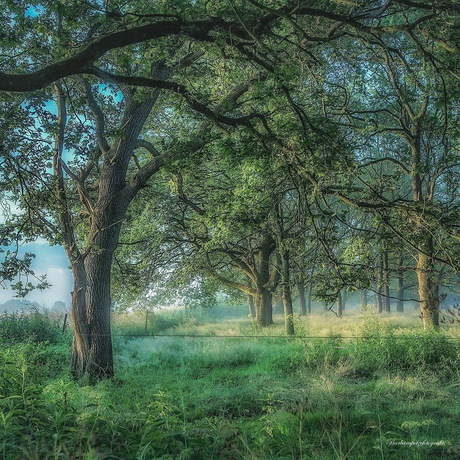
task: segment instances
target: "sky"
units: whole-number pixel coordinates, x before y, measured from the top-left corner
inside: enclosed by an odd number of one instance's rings
[[[68,308],[70,305],[70,293],[72,289],[72,275],[64,249],[60,246],[49,246],[45,240],[23,245],[20,250],[20,253],[29,252],[34,253],[36,256],[32,263],[32,268],[37,275],[46,274],[48,282],[53,285],[48,289],[42,291],[34,290],[23,299],[35,302],[45,307],[52,307],[56,301],[61,301],[65,303]],[[15,295],[13,290],[0,288],[0,304],[12,299]],[[2,256],[0,253],[0,261]]]
[[[43,291],[35,290],[28,294],[24,299],[32,302],[36,302],[45,307],[52,307],[56,301],[63,301],[69,308],[71,299],[70,293],[71,293],[73,281],[69,263],[63,248],[59,246],[49,246],[48,242],[39,238],[36,242],[23,245],[20,250],[20,254],[27,252],[34,253],[36,256],[32,263],[31,267],[37,276],[47,274],[47,281],[53,286]],[[0,284],[0,304],[4,303],[9,300],[15,297],[15,292],[10,289],[4,289]],[[36,7],[30,6],[26,12],[26,16],[37,16],[40,11],[40,7]],[[51,100],[46,103],[45,108],[56,115],[57,111],[55,101]],[[10,212],[14,213],[19,211],[12,202],[9,202]],[[64,159],[70,159],[73,155],[65,149],[63,155]],[[0,226],[5,222],[5,218],[0,210]],[[107,85],[101,85],[99,89],[103,91],[108,88]],[[4,258],[4,254],[0,253],[0,263]],[[121,99],[121,91],[117,96]],[[9,249],[2,246],[3,250]]]
[[[72,289],[72,275],[64,249],[59,246],[51,246],[44,240],[39,239],[34,243],[29,243],[22,246],[19,253],[31,252],[36,255],[31,267],[37,276],[47,274],[47,281],[53,286],[43,291],[35,290],[28,294],[24,299],[32,302],[36,302],[42,306],[48,307],[52,307],[56,301],[61,301],[65,303],[68,308],[70,305],[70,293]],[[15,292],[10,289],[5,289],[0,286],[0,304],[4,303],[9,300],[15,297]],[[36,16],[40,8],[31,6],[26,10],[26,16]],[[56,114],[55,101],[51,101],[46,104],[46,109]],[[4,217],[0,213],[0,225],[4,223]],[[3,259],[4,254],[0,254],[0,263]],[[2,247],[5,251],[7,248]],[[15,211],[14,206],[12,211]]]

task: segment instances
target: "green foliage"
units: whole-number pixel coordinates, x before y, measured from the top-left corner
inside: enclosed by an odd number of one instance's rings
[[[444,335],[434,330],[424,330],[420,327],[416,329],[399,331],[392,328],[389,321],[384,321],[375,313],[367,312],[363,323],[355,332],[361,336],[350,343],[350,350],[353,364],[357,372],[373,373],[375,369],[398,370],[408,369],[413,371],[421,370],[453,373],[459,363],[460,357],[460,350],[455,341],[451,341]]]
[[[130,335],[134,336],[139,335],[153,335],[164,332],[180,325],[187,321],[187,317],[182,309],[176,309],[168,311],[163,311],[159,313],[155,313],[151,311],[139,310],[129,313],[114,313],[112,316],[112,331],[114,335]]]
[[[209,322],[210,310],[195,311],[185,320],[173,323],[171,311],[156,313],[162,320],[163,333],[189,334],[189,338],[160,337],[131,340],[116,350],[118,378],[89,387],[69,381],[66,376],[68,343],[56,344],[28,342],[0,348],[0,459],[39,458],[224,458],[309,458],[313,459],[370,458],[398,459],[403,458],[457,458],[460,453],[457,437],[458,344],[439,334],[421,332],[417,329],[399,330],[370,314],[352,330],[340,331],[343,336],[358,334],[371,340],[341,338],[333,329],[326,340],[294,338],[289,340],[276,336],[283,333],[282,326],[273,328],[268,337],[241,338],[236,335],[249,335],[248,319],[223,321],[223,310],[215,315],[221,322]],[[131,333],[134,323],[143,326],[142,316],[124,314],[114,319],[114,329],[120,333]],[[312,319],[301,334],[319,335]],[[214,335],[230,335],[225,339]]]
[[[9,345],[24,342],[28,340],[35,342],[42,342],[47,341],[51,343],[59,342],[62,335],[62,329],[63,315],[56,316],[46,312],[41,312],[36,309],[32,309],[26,312],[26,311],[10,313],[6,312],[0,314],[0,344]]]

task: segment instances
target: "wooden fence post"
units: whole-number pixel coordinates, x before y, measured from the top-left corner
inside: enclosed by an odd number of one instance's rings
[[[66,313],[65,312],[64,323],[63,321],[62,332],[64,332],[65,331],[67,319],[68,314]]]

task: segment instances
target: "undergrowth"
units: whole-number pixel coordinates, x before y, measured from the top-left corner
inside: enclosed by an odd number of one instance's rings
[[[4,459],[100,459],[203,458],[400,459],[459,458],[458,427],[459,343],[435,331],[396,327],[375,315],[367,314],[347,330],[331,330],[326,339],[306,339],[316,333],[314,321],[296,319],[298,336],[291,339],[282,338],[282,328],[254,332],[260,336],[245,338],[252,327],[245,322],[208,323],[203,315],[191,321],[172,314],[155,322],[156,332],[185,334],[189,337],[148,337],[126,340],[117,338],[116,379],[102,382],[92,387],[70,381],[68,376],[70,336],[59,330],[53,340],[40,341],[33,333],[24,342],[3,340],[0,353],[0,456]],[[114,327],[119,333],[143,330],[145,323],[125,316]],[[49,327],[54,327],[51,318],[42,317]]]

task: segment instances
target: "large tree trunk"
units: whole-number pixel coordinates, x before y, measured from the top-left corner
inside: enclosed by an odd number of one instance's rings
[[[72,316],[74,332],[74,339],[72,351],[71,370],[73,377],[77,379],[86,374],[92,384],[104,378],[111,378],[114,374],[110,318],[111,305],[110,284],[110,274],[115,243],[118,239],[120,225],[112,225],[99,232],[94,241],[95,249],[86,256],[84,263],[84,268],[80,266],[78,271],[74,270],[74,291],[72,295]]]
[[[307,312],[307,305],[305,293],[305,287],[303,282],[299,282],[298,284],[297,282],[297,287],[299,295],[300,307],[300,315],[302,316],[306,316]]]
[[[86,330],[87,336],[87,349],[75,347],[72,353],[72,359],[73,365],[72,372],[77,378],[83,374],[88,375],[91,385],[99,380],[113,377],[114,373],[110,318],[111,304],[111,272],[113,255],[118,243],[121,226],[129,201],[123,198],[119,191],[123,189],[126,165],[121,165],[106,158],[100,175],[98,195],[98,205],[91,217],[91,227],[88,239],[88,247],[84,258],[85,288],[85,314],[79,309],[74,311],[74,329]]]
[[[143,126],[160,93],[156,91],[146,100],[139,102],[132,97],[125,97],[125,107],[120,124],[120,134],[110,146],[104,135],[104,115],[93,95],[89,84],[81,78],[81,83],[96,124],[97,141],[101,152],[102,166],[99,162],[99,157],[89,159],[86,165],[77,173],[73,175],[68,168],[66,173],[74,180],[78,192],[81,205],[85,208],[89,217],[90,229],[86,239],[86,248],[80,252],[75,233],[76,227],[71,214],[66,192],[63,168],[67,168],[62,160],[66,119],[65,94],[61,85],[56,83],[59,131],[55,137],[55,150],[53,160],[53,169],[56,180],[56,196],[58,205],[60,228],[66,252],[72,268],[74,279],[74,287],[72,295],[72,318],[74,333],[71,360],[71,373],[76,380],[87,374],[91,383],[114,376],[110,321],[111,296],[110,291],[110,278],[113,255],[118,243],[121,225],[129,204],[150,177],[158,171],[163,161],[157,157],[143,166],[132,176],[128,179],[127,172]],[[93,170],[98,169],[97,196],[85,187],[85,181]],[[173,71],[169,67],[161,65],[155,70],[157,78],[166,78]]]
[[[312,312],[312,292],[313,288],[311,284],[308,289],[307,306],[307,310],[308,314],[311,314]]]
[[[439,328],[439,302],[437,286],[437,282],[434,275],[434,264],[432,258],[427,255],[431,253],[430,249],[432,249],[432,241],[431,237],[427,237],[424,247],[426,251],[418,253],[416,270],[418,282],[420,306],[423,323],[425,328],[431,328],[429,327]]]
[[[256,324],[263,327],[269,326],[273,324],[272,305],[272,293],[267,289],[261,286],[258,293],[255,298],[256,316]]]
[[[111,255],[102,253],[88,258],[86,265],[87,277],[86,304],[90,344],[90,351],[86,370],[91,383],[106,378],[110,378],[114,376],[110,318],[111,301],[110,288]]]

